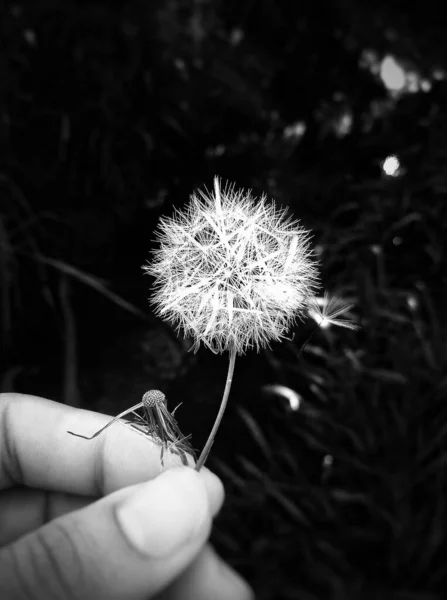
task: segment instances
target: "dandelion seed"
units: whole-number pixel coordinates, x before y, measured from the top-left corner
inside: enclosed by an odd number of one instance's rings
[[[164,452],[167,450],[180,456],[183,464],[187,465],[188,461],[186,456],[188,453],[194,456],[194,452],[189,442],[189,436],[183,436],[174,417],[177,406],[171,414],[167,408],[166,396],[159,390],[150,390],[143,395],[141,402],[124,411],[110,421],[106,425],[91,436],[86,436],[69,431],[67,432],[74,436],[89,440],[94,439],[110,426],[119,421],[135,430],[161,447],[161,462],[163,466]],[[131,421],[122,418],[129,414],[133,415]],[[143,416],[137,413],[137,409],[143,409]]]
[[[325,293],[323,298],[315,298],[309,311],[309,316],[317,322],[319,328],[327,328],[332,325],[354,330],[358,330],[359,326],[350,320],[346,319],[340,319],[341,316],[348,312],[353,308],[354,304],[344,304],[342,300],[336,297],[330,297],[328,293]]]

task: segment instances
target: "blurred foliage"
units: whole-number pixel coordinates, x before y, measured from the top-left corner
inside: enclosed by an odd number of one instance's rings
[[[442,7],[438,2],[381,4],[348,0],[308,3],[239,0],[59,1],[6,2],[0,1],[0,324],[2,389],[37,393],[115,413],[135,403],[135,397],[152,386],[165,388],[175,404],[189,394],[177,417],[200,447],[215,414],[225,378],[225,357],[187,354],[188,345],[147,315],[147,283],[141,275],[158,217],[183,204],[195,186],[209,184],[216,173],[290,207],[315,234],[316,254],[322,265],[324,287],[354,304],[360,332],[321,330],[300,353],[311,323],[296,328],[294,339],[258,356],[247,356],[238,363],[228,412],[210,461],[226,482],[227,502],[213,536],[219,551],[250,579],[260,598],[432,600],[443,597],[446,583],[446,377],[446,209],[447,56]],[[296,412],[273,386],[282,385],[299,394],[301,404]],[[384,58],[396,60],[394,88],[385,85]],[[396,155],[400,169],[392,176],[384,173],[383,160]]]

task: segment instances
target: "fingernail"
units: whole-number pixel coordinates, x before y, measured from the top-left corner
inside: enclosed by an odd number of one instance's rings
[[[210,524],[209,502],[205,485],[199,474],[189,467],[181,467],[167,470],[154,479],[142,485],[136,492],[117,507],[116,516],[124,535],[139,553],[156,558],[164,558],[173,554],[188,543],[201,536],[205,540],[209,532]]]

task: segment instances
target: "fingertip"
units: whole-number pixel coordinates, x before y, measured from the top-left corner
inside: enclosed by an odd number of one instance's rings
[[[208,500],[209,512],[213,518],[220,510],[224,501],[225,494],[223,484],[217,475],[204,466],[198,473],[192,466],[181,466],[177,465],[168,468],[159,475],[160,476],[165,473],[171,473],[176,480],[179,476],[184,478],[184,484],[190,484],[195,485],[197,480],[201,482],[205,487]]]
[[[214,517],[220,510],[223,504],[225,496],[224,487],[222,482],[219,477],[207,468],[203,467],[199,473],[206,487],[208,498],[211,515]]]
[[[162,558],[177,553],[184,545],[196,545],[200,539],[203,543],[208,536],[211,528],[211,517],[207,489],[202,477],[190,467],[175,467],[162,472],[159,476],[135,488],[134,492],[118,505],[116,513],[121,529],[131,544],[139,551],[155,558]]]

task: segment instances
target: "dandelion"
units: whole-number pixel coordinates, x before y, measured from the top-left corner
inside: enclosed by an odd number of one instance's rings
[[[200,470],[208,455],[224,412],[231,386],[236,356],[252,348],[258,351],[273,341],[281,341],[297,320],[303,318],[310,307],[315,289],[318,285],[318,272],[312,257],[309,232],[304,229],[283,210],[268,202],[265,196],[257,200],[249,191],[237,190],[233,184],[222,187],[216,176],[213,192],[201,191],[192,195],[189,204],[184,211],[177,210],[173,217],[162,217],[156,235],[161,246],[153,254],[151,263],[143,268],[154,278],[152,303],[155,307],[155,313],[192,339],[194,352],[202,345],[216,353],[229,352],[229,369],[221,406],[209,438],[196,465],[196,470]]]
[[[163,457],[166,450],[178,455],[181,459],[183,464],[187,465],[186,453],[195,454],[189,442],[189,436],[184,437],[181,432],[175,419],[174,414],[178,407],[177,406],[171,414],[167,408],[167,403],[165,395],[160,390],[150,390],[143,395],[141,402],[124,411],[111,420],[106,425],[91,436],[86,436],[69,431],[67,432],[74,436],[89,440],[93,439],[98,436],[107,428],[118,421],[131,428],[157,444],[161,447],[161,462],[163,466]],[[132,421],[123,419],[127,414],[132,414]],[[143,417],[135,411],[139,409],[143,409]]]

